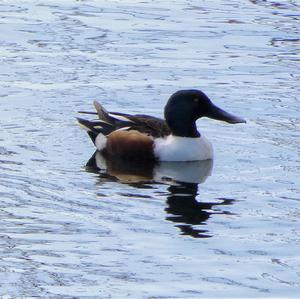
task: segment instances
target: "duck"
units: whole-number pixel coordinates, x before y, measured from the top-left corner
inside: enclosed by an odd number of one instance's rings
[[[197,120],[204,117],[226,122],[231,124],[246,123],[244,119],[227,112],[215,105],[203,91],[195,89],[180,90],[171,95],[164,108],[164,119],[144,114],[137,114],[133,115],[119,112],[108,112],[99,102],[94,101],[95,112],[78,111],[82,114],[92,114],[97,116],[97,120],[90,120],[77,117],[77,121],[82,128],[86,130],[97,150],[107,157],[136,161],[155,161],[180,162],[197,161],[213,159],[214,156],[212,144],[207,138],[200,133],[196,125]]]

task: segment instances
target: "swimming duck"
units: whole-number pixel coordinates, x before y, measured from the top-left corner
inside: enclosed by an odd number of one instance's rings
[[[196,121],[202,117],[206,117],[222,121],[233,124],[247,122],[243,119],[233,115],[219,108],[200,90],[181,90],[174,93],[169,99],[164,110],[164,119],[142,114],[133,115],[117,112],[109,112],[99,103],[95,101],[94,104],[96,112],[85,112],[81,111],[80,113],[93,114],[98,115],[99,120],[91,121],[77,117],[79,123],[88,133],[96,148],[106,156],[120,158],[135,160],[162,161],[198,161],[202,160],[213,159],[213,149],[211,143],[197,130]]]

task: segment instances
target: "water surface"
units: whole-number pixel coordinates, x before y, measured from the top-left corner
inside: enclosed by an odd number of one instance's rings
[[[0,138],[0,226],[0,294],[13,297],[30,296],[53,297],[150,298],[249,297],[297,297],[300,287],[299,253],[300,249],[299,203],[300,199],[299,182],[300,169],[299,68],[300,51],[299,30],[300,8],[296,0],[274,1],[126,1],[5,1],[0,4],[1,25],[0,36],[0,124],[2,128]],[[199,88],[205,91],[217,105],[248,120],[246,125],[229,125],[203,119],[198,122],[199,130],[214,143],[215,156],[210,175],[200,183],[152,178],[149,172],[142,182],[126,176],[101,170],[97,171],[86,166],[94,151],[91,142],[75,123],[76,110],[92,110],[92,101],[97,98],[108,110],[161,116],[163,106],[171,93],[182,88]]]

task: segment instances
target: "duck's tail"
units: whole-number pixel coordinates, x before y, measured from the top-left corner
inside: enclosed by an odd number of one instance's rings
[[[101,133],[106,136],[114,131],[119,130],[125,130],[129,129],[129,123],[132,121],[123,116],[117,115],[119,114],[110,113],[98,102],[94,100],[94,106],[97,112],[91,112],[79,111],[79,113],[84,114],[97,115],[99,119],[95,120],[88,120],[81,118],[76,118],[79,124],[83,129],[87,131],[87,132],[94,144],[97,136]]]

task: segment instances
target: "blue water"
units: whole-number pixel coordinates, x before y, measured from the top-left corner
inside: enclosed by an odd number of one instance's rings
[[[300,290],[300,183],[299,111],[300,75],[300,6],[298,1],[223,1],[135,1],[4,1],[0,3],[0,123],[1,127],[0,144],[0,295],[12,297],[76,297],[123,298],[277,297],[297,298]],[[109,110],[162,116],[163,107],[170,94],[181,88],[198,88],[206,92],[214,103],[226,110],[247,119],[247,125],[230,125],[206,119],[198,121],[199,130],[214,144],[215,158],[213,163],[199,165],[200,174],[182,167],[164,168],[148,173],[115,169],[99,170],[85,166],[95,151],[87,135],[77,126],[74,118],[79,110],[91,110],[93,100],[97,99]],[[197,174],[198,181],[191,179],[190,173]]]

